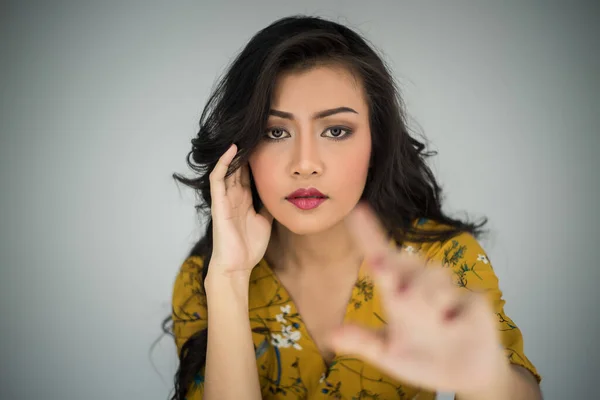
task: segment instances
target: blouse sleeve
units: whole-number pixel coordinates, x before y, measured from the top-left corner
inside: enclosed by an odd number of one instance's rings
[[[207,306],[205,293],[201,282],[202,276],[202,259],[198,257],[191,257],[186,259],[181,267],[174,284],[172,300],[172,310],[173,332],[177,349],[177,354],[181,357],[181,351],[183,346],[188,339],[198,332],[207,328]],[[203,375],[204,371],[199,371],[195,378],[186,398],[188,400],[200,400],[203,396]]]
[[[490,301],[497,319],[497,326],[500,332],[501,341],[510,363],[524,367],[532,373],[539,383],[542,379],[536,368],[524,354],[524,343],[521,331],[509,317],[504,312],[504,300],[499,286],[499,282],[488,256],[473,235],[467,233],[463,233],[446,242],[432,246],[428,249],[426,257],[432,261],[440,262],[444,268],[451,269],[455,284],[466,290],[476,291],[485,293]]]

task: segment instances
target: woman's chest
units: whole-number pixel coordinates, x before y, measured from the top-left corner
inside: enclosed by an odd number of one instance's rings
[[[347,313],[348,304],[351,298],[354,282],[340,283],[309,283],[302,280],[295,280],[291,278],[281,277],[280,279],[291,299],[295,310],[299,315],[308,340],[317,348],[325,364],[329,365],[335,355],[331,350],[329,345],[331,335],[343,322]]]
[[[354,282],[343,285],[302,285],[282,277],[278,279],[269,275],[257,275],[250,287],[250,317],[262,392],[265,399],[303,398],[312,399],[366,397],[375,397],[387,399],[411,399],[420,393],[419,399],[431,399],[425,393],[397,382],[374,368],[351,355],[333,354],[328,345],[329,339],[334,330],[343,323],[357,323],[374,328],[381,328],[385,323],[379,300],[370,279],[361,277]]]

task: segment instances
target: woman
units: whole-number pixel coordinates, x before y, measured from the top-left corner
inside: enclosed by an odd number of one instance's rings
[[[441,211],[439,186],[425,162],[424,145],[409,135],[393,80],[381,59],[358,34],[339,24],[317,18],[293,17],[281,19],[256,34],[232,64],[206,105],[188,162],[199,175],[192,180],[176,175],[177,179],[198,191],[208,222],[205,234],[184,262],[174,285],[172,327],[180,357],[173,399],[265,399],[328,398],[433,399],[436,391],[455,392],[458,399],[529,399],[539,397],[539,374],[523,352],[522,334],[502,309],[504,302],[491,264],[476,239],[484,223],[474,224],[450,218]]]

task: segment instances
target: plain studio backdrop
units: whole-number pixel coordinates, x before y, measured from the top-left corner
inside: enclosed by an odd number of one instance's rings
[[[197,129],[199,114],[217,77],[254,33],[280,17],[301,13],[324,16],[356,28],[383,51],[406,99],[412,131],[425,135],[439,155],[430,162],[446,192],[446,211],[489,217],[491,234],[482,242],[494,264],[507,303],[506,310],[524,332],[526,353],[542,373],[546,399],[579,399],[597,397],[599,319],[597,287],[600,277],[598,261],[600,170],[599,160],[599,8],[596,2],[522,2],[294,1],[241,1],[3,2],[0,11],[1,116],[0,121],[0,310],[0,399],[167,399],[177,362],[173,340],[164,336],[151,352],[152,343],[161,336],[160,323],[169,313],[172,284],[181,262],[200,232],[193,193],[170,179],[173,172],[188,173],[185,158]]]

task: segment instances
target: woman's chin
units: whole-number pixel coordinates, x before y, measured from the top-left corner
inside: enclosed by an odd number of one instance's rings
[[[286,217],[279,219],[275,217],[275,219],[279,225],[283,226],[288,231],[296,235],[313,235],[322,233],[329,230],[339,222],[339,221],[330,220],[330,218],[322,216],[300,216],[292,217],[286,216]]]

